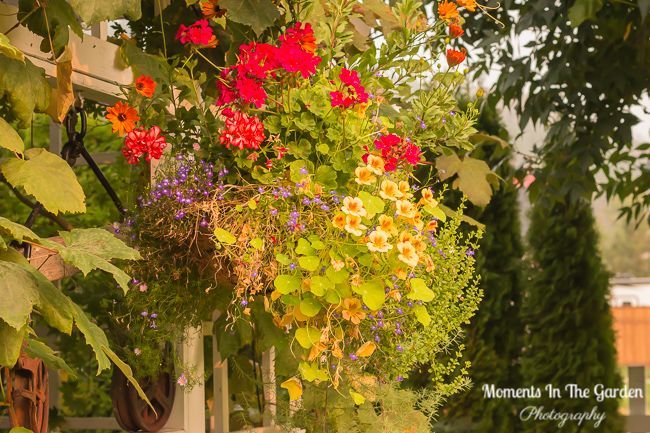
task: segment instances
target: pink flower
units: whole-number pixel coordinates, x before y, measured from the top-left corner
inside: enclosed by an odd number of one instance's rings
[[[208,45],[212,43],[214,38],[213,31],[207,20],[203,19],[197,21],[190,26],[180,25],[176,35],[176,39],[183,44],[191,43],[195,45]]]
[[[247,76],[253,78],[266,79],[270,72],[278,68],[277,54],[278,48],[268,44],[252,42],[240,46],[239,51],[239,61],[236,67],[239,75]]]
[[[240,111],[236,111],[229,117],[225,121],[225,128],[222,132],[220,138],[220,142],[228,148],[235,147],[239,149],[259,149],[261,144],[265,139],[263,122],[255,116],[250,116]]]
[[[184,373],[183,373],[178,377],[177,381],[178,385],[182,387],[186,386],[188,384],[188,380]]]
[[[316,68],[321,61],[321,57],[315,55],[305,50],[301,49],[300,45],[291,43],[285,43],[280,46],[277,53],[278,62],[283,69],[288,72],[298,72],[305,78],[307,78],[316,72]]]
[[[339,76],[340,79],[343,85],[340,90],[330,92],[331,104],[333,107],[340,106],[346,108],[359,103],[364,103],[368,101],[368,95],[364,88],[361,84],[359,76],[357,71],[350,70],[343,68]]]

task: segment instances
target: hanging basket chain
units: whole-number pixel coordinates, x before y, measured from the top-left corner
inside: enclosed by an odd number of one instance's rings
[[[125,215],[126,211],[115,191],[92,156],[85,147],[84,140],[87,129],[87,117],[83,106],[75,107],[71,108],[65,118],[64,123],[68,140],[61,152],[61,156],[67,161],[70,166],[74,166],[79,156],[83,157],[113,202],[122,217]],[[80,130],[77,132],[77,122],[80,122]]]

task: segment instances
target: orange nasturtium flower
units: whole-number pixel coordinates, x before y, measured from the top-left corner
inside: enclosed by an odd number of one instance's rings
[[[360,300],[356,298],[347,298],[343,300],[342,311],[342,315],[343,319],[350,321],[354,324],[358,324],[366,317],[366,313],[362,309],[362,305]]]
[[[140,118],[136,110],[127,103],[119,101],[114,106],[107,109],[106,119],[112,123],[112,132],[117,133],[122,136],[129,132],[131,132],[135,127],[136,122],[140,120]]]
[[[157,84],[150,76],[144,75],[140,75],[135,81],[135,88],[138,93],[148,98],[152,97],[155,91]]]
[[[463,7],[465,7],[468,11],[473,12],[477,11],[476,10],[477,5],[476,0],[457,0],[458,6]]]
[[[220,8],[218,5],[219,0],[204,0],[206,1],[201,1],[200,5],[203,16],[207,19],[218,18],[224,15],[226,12],[225,10]]]
[[[448,49],[446,55],[447,62],[450,67],[454,67],[458,65],[464,61],[466,57],[466,50],[462,47],[460,51],[453,49]]]
[[[459,17],[459,12],[455,3],[451,2],[444,0],[446,1],[439,2],[438,7],[438,14],[440,19],[448,23],[457,20]]]

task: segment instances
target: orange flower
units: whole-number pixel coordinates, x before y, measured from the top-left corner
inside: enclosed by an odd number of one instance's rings
[[[457,20],[459,17],[459,13],[456,4],[445,0],[446,1],[439,2],[438,7],[438,14],[440,19],[448,23]]]
[[[337,228],[341,229],[342,230],[345,228],[346,220],[345,214],[340,213],[336,215],[335,215],[332,221],[333,225]]]
[[[451,38],[457,38],[463,35],[464,34],[464,30],[463,29],[460,25],[453,23],[449,25],[449,34]]]
[[[203,16],[207,19],[218,18],[224,15],[226,12],[225,10],[220,8],[218,5],[219,0],[207,0],[205,1],[201,1],[200,5]]]
[[[473,12],[477,11],[476,10],[477,5],[476,0],[457,0],[458,6],[463,7],[465,7],[468,11]]]
[[[125,103],[118,101],[114,106],[107,109],[106,119],[112,123],[112,132],[117,133],[122,136],[129,132],[131,132],[135,127],[136,122],[140,120],[137,111],[127,103]]]
[[[348,320],[354,324],[358,324],[366,317],[366,313],[362,309],[362,305],[360,300],[356,298],[347,298],[343,300],[342,311],[342,316],[344,320]]]
[[[155,91],[157,84],[150,76],[144,75],[140,75],[135,81],[135,88],[138,93],[148,98],[152,97]]]
[[[466,50],[462,47],[460,51],[453,49],[448,49],[446,55],[447,62],[450,67],[454,67],[458,65],[464,61],[466,57]]]

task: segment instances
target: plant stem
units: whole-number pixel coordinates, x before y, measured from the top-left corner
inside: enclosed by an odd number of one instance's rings
[[[165,58],[167,58],[167,49],[165,33],[164,29],[163,10],[160,0],[156,0],[158,6],[159,12],[160,21],[162,38],[163,40],[163,53]]]

